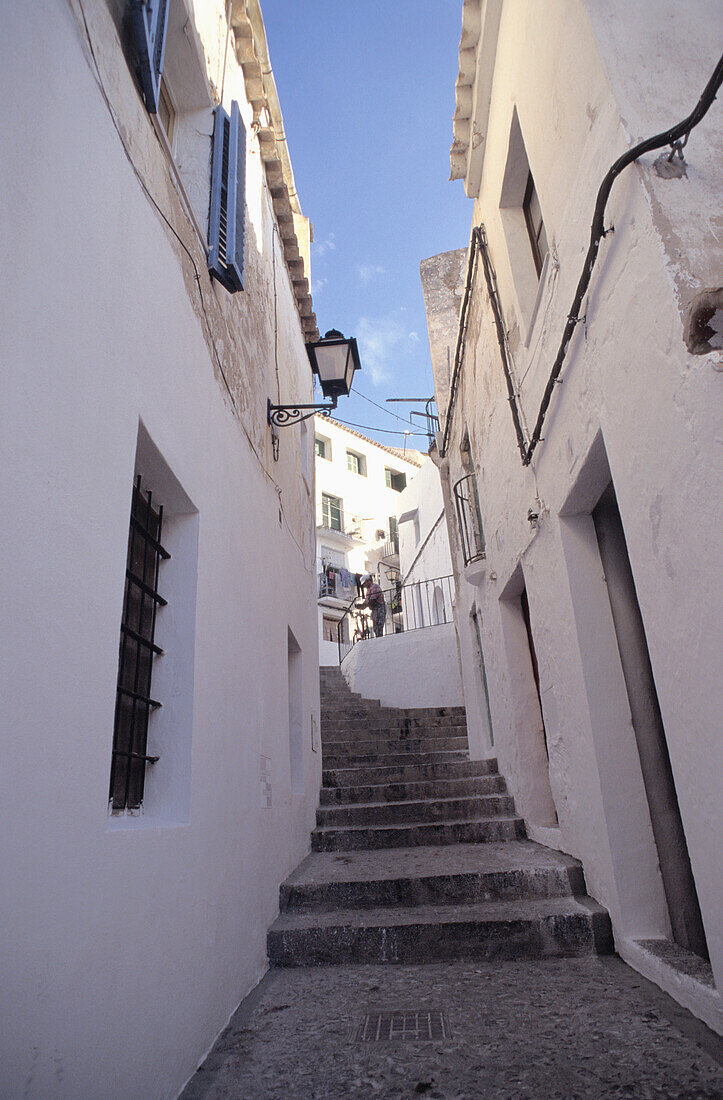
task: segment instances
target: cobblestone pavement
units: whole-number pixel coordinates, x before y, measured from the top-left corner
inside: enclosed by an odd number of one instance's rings
[[[597,1100],[601,1098],[723,1098],[722,1042],[683,1009],[615,957],[493,963],[462,963],[397,966],[352,965],[273,970],[242,1004],[208,1058],[182,1094],[182,1100],[342,1100],[346,1098],[435,1098],[439,1100]],[[448,1037],[425,1042],[406,1039],[362,1043],[355,1034],[366,1013],[390,1011],[443,1011],[449,1030]]]

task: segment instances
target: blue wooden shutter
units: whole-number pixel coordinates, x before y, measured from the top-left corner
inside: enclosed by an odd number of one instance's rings
[[[227,264],[230,276],[237,290],[243,290],[245,237],[245,173],[246,151],[245,132],[238,105],[234,100],[231,107],[230,148],[229,162]]]
[[[132,0],[133,23],[139,57],[141,83],[147,108],[150,113],[157,113],[163,64],[169,8],[169,0]]]
[[[209,220],[209,270],[231,293],[243,289],[245,231],[245,132],[237,102],[231,104],[231,116],[219,105],[215,110],[212,157],[211,190]]]

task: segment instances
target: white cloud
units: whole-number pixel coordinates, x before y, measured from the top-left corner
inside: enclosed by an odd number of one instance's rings
[[[409,340],[414,341],[412,342],[418,343],[419,341],[419,337],[417,333],[415,332],[410,332],[408,335]]]
[[[360,279],[363,284],[368,285],[375,277],[375,276],[384,274],[385,270],[383,266],[371,264],[363,264],[358,267],[358,274]]]
[[[312,295],[317,295],[322,291],[323,287],[328,284],[328,280],[325,276],[320,278],[312,281],[310,285],[310,291]]]
[[[415,334],[409,334],[407,329],[401,322],[397,313],[378,318],[361,317],[357,325],[356,334],[359,346],[362,368],[375,386],[392,379],[394,365],[400,358],[409,354]]]
[[[336,249],[335,235],[332,231],[323,241],[317,242],[312,242],[312,247],[316,256],[323,256],[328,251],[332,251]]]

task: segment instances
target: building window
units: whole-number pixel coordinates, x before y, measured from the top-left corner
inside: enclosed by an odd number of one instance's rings
[[[395,471],[385,467],[385,479],[386,487],[399,492],[403,491],[406,487],[406,474]]]
[[[110,799],[112,810],[117,812],[140,807],[143,800],[146,765],[157,761],[158,757],[147,755],[148,728],[151,712],[161,705],[150,693],[154,657],[163,651],[155,642],[156,612],[167,604],[158,591],[161,562],[171,557],[162,545],[163,507],[154,504],[151,491],[143,491],[140,474],[134,485],[132,500],[121,633],[110,785]]]
[[[366,476],[366,460],[363,456],[351,451],[347,450],[346,454],[347,460],[347,467],[348,471],[362,476]]]
[[[209,215],[209,245],[208,268],[212,275],[231,293],[243,290],[245,242],[245,176],[246,144],[245,131],[237,101],[232,101],[230,115],[220,105],[215,108],[211,166],[211,189]]]
[[[332,444],[330,439],[317,434],[315,437],[315,455],[328,461],[331,461],[332,457]]]
[[[540,205],[532,174],[528,170],[528,175],[525,193],[523,201],[523,211],[531,245],[535,267],[538,277],[541,272],[545,257],[548,251],[548,243]]]
[[[330,529],[338,531],[342,531],[342,503],[341,499],[327,494],[322,494],[322,525]]]
[[[389,537],[393,544],[395,553],[399,553],[399,545],[398,522],[396,516],[389,516]]]
[[[174,109],[167,89],[165,80],[161,79],[159,94],[157,114],[168,140],[169,146],[173,146],[173,136],[176,114]]]

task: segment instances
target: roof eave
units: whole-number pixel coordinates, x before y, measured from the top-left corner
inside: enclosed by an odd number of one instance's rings
[[[474,199],[478,196],[481,183],[500,21],[503,0],[464,0],[462,12],[462,29],[459,48],[458,76],[455,86],[455,110],[453,118],[453,142],[450,152],[451,180],[463,179],[466,195]]]

